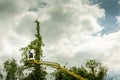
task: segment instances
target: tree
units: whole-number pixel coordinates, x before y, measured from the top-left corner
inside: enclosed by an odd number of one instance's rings
[[[29,67],[27,68],[32,68],[32,70],[30,74],[26,77],[22,80],[45,80],[46,78],[45,77],[47,73],[46,72],[40,64],[28,64],[28,52],[32,50],[34,50],[34,54],[36,54],[34,56],[35,60],[41,60],[42,54],[42,46],[44,46],[43,41],[42,43],[42,38],[40,34],[40,25],[38,21],[36,20],[35,22],[37,26],[36,27],[37,33],[35,35],[36,39],[32,41],[29,45],[23,48],[21,48],[22,52],[23,52],[22,55],[22,60],[21,61],[23,62],[24,66]]]
[[[0,71],[0,79],[4,78],[3,77],[2,73]]]
[[[104,78],[106,75],[107,71],[107,67],[104,66],[103,67],[101,63],[96,61],[97,60],[89,60],[88,62],[87,60],[86,67],[88,70],[88,72],[90,76],[89,75],[90,80],[94,79],[95,80],[104,80]],[[91,78],[91,76],[92,76],[92,77]]]
[[[74,67],[70,68],[69,70],[79,75],[80,75],[85,78],[89,80],[104,80],[105,77],[107,72],[107,67],[103,66],[102,65],[101,63],[96,61],[97,60],[89,60],[88,62],[87,60],[85,67],[81,66],[80,68]],[[77,79],[70,75],[63,72],[59,70],[54,72],[55,80],[77,80]]]
[[[17,64],[15,59],[11,59],[13,60],[8,60],[4,62],[4,68],[7,74],[6,75],[6,80],[17,80],[17,75],[16,77],[17,73]]]

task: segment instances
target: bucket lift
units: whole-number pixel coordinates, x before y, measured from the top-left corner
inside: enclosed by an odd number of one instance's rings
[[[34,59],[34,52],[33,51],[29,51],[29,60],[28,60],[30,64],[39,64],[49,66],[53,68],[55,68],[67,73],[68,74],[73,76],[79,80],[88,80],[88,79],[81,77],[83,76],[78,75],[75,73],[70,71],[63,67],[58,63],[45,61],[37,60]]]
[[[29,52],[29,56],[28,54],[29,57],[29,60],[34,60],[34,50],[30,50]]]

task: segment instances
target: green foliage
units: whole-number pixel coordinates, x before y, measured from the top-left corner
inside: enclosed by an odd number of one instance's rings
[[[12,60],[6,60],[4,63],[4,70],[3,70],[6,74],[6,75],[5,79],[6,78],[5,80],[18,80],[16,79],[22,80],[22,79],[24,76],[23,72],[24,68],[23,66],[18,65],[15,59],[10,59]],[[3,76],[2,77],[3,79]]]
[[[62,72],[61,70],[57,70],[52,74],[55,76],[55,80],[79,80],[73,76],[66,73],[67,72]],[[74,67],[73,67],[69,69],[68,70],[75,73],[79,75],[80,71],[79,72],[80,68]]]
[[[85,78],[89,80],[104,80],[105,77],[107,72],[107,67],[103,66],[102,65],[101,63],[96,61],[97,60],[89,60],[88,62],[87,60],[85,67],[81,66],[80,68],[74,67],[70,68],[69,70],[79,75],[80,75]],[[54,72],[55,80],[77,80],[77,79],[73,77],[73,76],[63,72],[59,70]]]
[[[87,60],[86,67],[88,70],[89,76],[90,74],[89,78],[90,80],[94,79],[95,80],[104,80],[104,78],[106,75],[107,71],[107,67],[103,66],[102,65],[101,63],[96,61],[97,60],[89,60],[88,62]],[[91,78],[91,76],[92,76],[92,77]]]
[[[15,60],[16,59],[11,59],[13,60],[8,60],[4,62],[4,68],[7,74],[6,76],[6,80],[16,80],[17,78],[16,73],[17,75],[16,71],[17,73],[17,64]]]
[[[29,75],[23,78],[22,80],[46,80],[45,76],[46,76],[47,73],[46,72],[41,66],[40,69],[41,73],[40,71],[38,76],[41,76],[39,77],[40,78],[36,77],[36,72],[38,71],[32,70],[32,71]]]
[[[0,79],[4,78],[3,77],[2,73],[0,71]]]
[[[41,65],[37,64],[29,64],[28,61],[28,52],[32,50],[36,51],[35,52],[34,54],[36,54],[34,56],[35,60],[41,60],[42,54],[43,56],[42,51],[42,46],[44,45],[42,41],[42,38],[40,34],[39,22],[37,21],[35,21],[36,25],[37,25],[36,28],[37,33],[35,35],[36,39],[32,41],[31,42],[29,45],[23,48],[21,48],[22,54],[22,58],[21,63],[23,63],[25,67],[26,66],[28,68],[32,68],[32,70],[30,74],[23,79],[24,80],[45,80],[46,78],[45,77],[47,73],[46,72]]]

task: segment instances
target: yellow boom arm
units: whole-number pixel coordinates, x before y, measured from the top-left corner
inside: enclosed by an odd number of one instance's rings
[[[60,65],[60,64],[52,62],[45,61],[35,60],[29,60],[29,63],[36,64],[40,64],[52,67],[57,69],[61,69],[60,70],[69,74],[75,77],[79,80],[88,80],[84,78],[79,75],[75,74],[75,73],[68,70]]]

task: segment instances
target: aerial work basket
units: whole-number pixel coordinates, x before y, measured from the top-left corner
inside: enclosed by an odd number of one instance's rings
[[[34,56],[33,52],[29,51],[29,60],[34,60]]]

